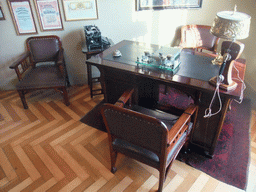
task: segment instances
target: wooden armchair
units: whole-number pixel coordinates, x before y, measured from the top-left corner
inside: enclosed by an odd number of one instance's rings
[[[101,111],[105,125],[107,129],[108,133],[110,151],[111,161],[111,173],[116,171],[115,162],[116,164],[117,153],[121,153],[127,156],[135,159],[152,167],[156,168],[159,172],[159,186],[158,191],[162,191],[164,182],[174,160],[185,143],[188,143],[189,137],[192,127],[192,115],[194,114],[197,108],[193,103],[188,107],[181,116],[177,116],[157,110],[147,109],[136,105],[132,105],[131,98],[134,89],[130,89],[125,92],[115,104],[104,104]]]
[[[216,55],[218,43],[219,42],[219,38],[215,36],[210,33],[211,26],[203,25],[186,25],[181,27],[181,41],[180,46],[184,48],[186,48],[193,49],[198,51],[207,50],[212,52]]]
[[[68,107],[69,103],[68,95],[66,87],[70,85],[66,68],[64,58],[62,44],[60,38],[56,36],[34,36],[36,37],[31,37],[26,40],[26,44],[27,52],[22,55],[19,59],[10,66],[10,68],[15,70],[19,81],[16,86],[18,92],[22,102],[25,109],[29,108],[28,107],[25,97],[26,93],[32,90],[43,89],[54,89],[61,92],[63,95],[65,103]]]

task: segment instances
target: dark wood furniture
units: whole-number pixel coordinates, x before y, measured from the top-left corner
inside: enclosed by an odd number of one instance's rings
[[[63,95],[65,103],[68,107],[69,103],[68,95],[66,87],[70,85],[69,81],[64,58],[62,44],[60,38],[57,36],[34,36],[36,37],[31,37],[26,40],[26,46],[27,50],[24,54],[20,56],[18,60],[13,63],[10,68],[15,70],[19,81],[16,86],[18,92],[22,102],[25,109],[29,108],[28,107],[25,97],[26,93],[33,90],[44,89],[54,89],[61,92]]]
[[[157,110],[148,109],[137,105],[133,105],[131,100],[133,91],[133,89],[128,89],[119,99],[115,104],[104,104],[101,111],[102,116],[108,132],[109,145],[111,160],[111,172],[115,173],[117,169],[115,166],[118,152],[135,159],[152,167],[156,168],[159,172],[159,185],[158,192],[162,191],[164,182],[172,164],[184,144],[189,140],[189,136],[192,128],[192,116],[196,110],[196,106],[192,104],[179,116],[174,115]],[[129,104],[124,106],[123,105],[127,103]]]
[[[238,84],[237,88],[231,91],[220,91],[222,106],[221,112],[216,115],[209,118],[204,118],[206,108],[208,108],[215,90],[215,87],[209,84],[209,79],[217,75],[219,71],[219,66],[211,64],[212,59],[217,55],[201,53],[191,54],[187,52],[181,52],[181,64],[179,69],[175,74],[162,70],[150,70],[146,68],[138,67],[135,63],[137,57],[143,55],[145,50],[150,51],[155,51],[159,49],[159,46],[155,45],[151,45],[130,41],[122,41],[103,52],[100,56],[89,59],[86,63],[96,66],[100,70],[102,78],[102,84],[104,91],[104,97],[106,102],[114,104],[124,91],[130,86],[135,87],[135,101],[141,106],[149,108],[158,108],[163,107],[158,105],[159,95],[159,84],[173,87],[191,95],[198,106],[196,117],[193,130],[191,134],[191,144],[202,148],[207,155],[212,156],[225,118],[225,116],[231,100],[239,97],[242,83],[235,80]],[[245,69],[245,60],[238,59],[234,64],[239,71],[241,79],[244,79]],[[117,48],[121,51],[123,56],[118,58],[113,58],[112,54]],[[213,104],[212,111],[214,112],[219,109],[219,103],[215,101]],[[233,77],[237,77],[237,72],[233,70]]]
[[[100,95],[104,93],[103,92],[102,88],[93,89],[93,84],[100,83],[100,76],[96,77],[92,77],[92,66],[89,64],[87,64],[87,77],[88,85],[90,89],[91,98],[96,95]],[[98,49],[92,50],[89,51],[87,47],[86,42],[83,42],[82,47],[82,52],[86,54],[86,59],[90,59],[93,56],[98,55],[98,54],[103,52],[104,50],[108,48],[109,47],[105,47],[102,51],[102,49]],[[112,46],[113,44],[112,40],[111,39],[110,42]]]
[[[181,27],[181,41],[180,46],[184,48],[190,48],[202,51],[203,50],[207,50],[212,52],[216,54],[217,50],[218,42],[219,42],[219,38],[215,36],[210,33],[211,26],[203,25],[186,25]]]

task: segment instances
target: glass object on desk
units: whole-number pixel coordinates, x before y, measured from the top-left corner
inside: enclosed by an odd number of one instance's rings
[[[181,50],[180,48],[170,47],[162,47],[154,53],[150,54],[150,52],[146,51],[143,53],[145,54],[140,57],[142,58],[137,57],[137,61],[136,62],[138,66],[141,65],[154,68],[166,70],[174,72],[177,70],[181,63],[180,58],[180,54]]]

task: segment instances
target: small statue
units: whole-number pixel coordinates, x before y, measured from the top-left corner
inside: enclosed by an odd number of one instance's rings
[[[215,65],[221,65],[223,62],[223,56],[222,56],[220,51],[217,55],[217,56],[213,61],[212,59],[212,64]]]

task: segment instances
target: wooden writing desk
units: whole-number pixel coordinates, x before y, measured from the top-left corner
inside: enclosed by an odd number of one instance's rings
[[[230,101],[235,98],[236,99],[240,96],[241,84],[239,81],[238,86],[234,91],[220,91],[222,102],[222,111],[216,115],[209,118],[204,118],[206,108],[208,108],[214,92],[215,87],[209,84],[208,80],[212,77],[217,75],[219,70],[219,66],[212,65],[211,62],[215,55],[207,55],[200,53],[194,55],[184,52],[181,55],[181,63],[180,68],[176,74],[173,74],[167,71],[161,70],[144,70],[136,65],[136,58],[141,56],[146,50],[153,52],[159,49],[160,47],[156,45],[151,45],[130,41],[123,41],[106,50],[101,54],[86,61],[86,63],[97,67],[101,71],[102,84],[104,91],[105,102],[114,103],[128,87],[132,86],[136,88],[136,96],[135,100],[146,107],[152,107],[157,105],[159,94],[159,84],[163,84],[169,86],[179,89],[192,95],[195,101],[199,106],[195,120],[194,127],[191,137],[191,143],[203,149],[207,155],[212,156],[225,118],[226,113],[229,107]],[[240,60],[235,63],[235,65],[239,71],[241,79],[244,79],[245,67],[245,60]],[[113,58],[112,54],[116,49],[120,50],[123,56],[119,58]],[[212,109],[214,113],[216,111],[220,108],[218,102],[215,101]],[[234,70],[234,78],[236,74]]]

